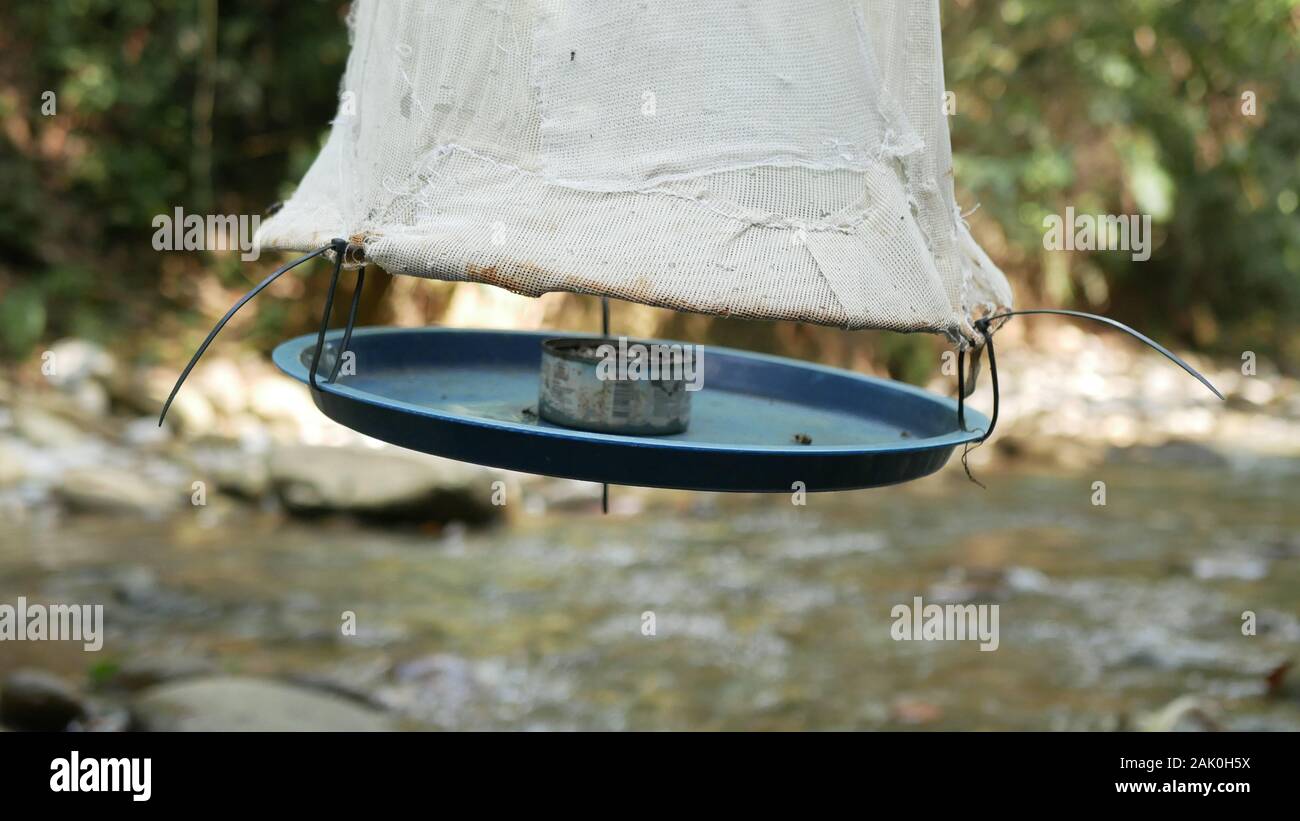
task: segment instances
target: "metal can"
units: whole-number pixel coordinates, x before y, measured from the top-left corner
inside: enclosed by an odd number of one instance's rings
[[[539,416],[551,423],[584,430],[632,435],[664,435],[685,432],[690,416],[690,393],[686,376],[697,364],[692,346],[645,342],[625,339],[569,338],[545,340],[542,347],[542,369],[539,392]],[[638,357],[658,357],[653,368]]]

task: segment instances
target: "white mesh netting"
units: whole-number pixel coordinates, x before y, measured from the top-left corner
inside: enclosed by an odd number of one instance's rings
[[[311,250],[339,236],[364,244],[366,259],[393,273],[488,283],[533,296],[556,290],[595,294],[681,310],[862,328],[945,332],[960,342],[978,339],[971,319],[1012,302],[1007,280],[971,238],[954,198],[937,0],[357,0],[352,13],[353,45],[342,87],[341,104],[326,145],[294,195],[258,234],[264,248]]]

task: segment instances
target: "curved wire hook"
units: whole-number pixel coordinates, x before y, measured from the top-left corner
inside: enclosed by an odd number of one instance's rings
[[[978,320],[975,324],[988,340],[992,337],[987,333],[989,323],[999,319],[1021,315],[1059,315],[1096,321],[1118,329],[1134,337],[1163,355],[1199,381],[1221,400],[1225,398],[1217,388],[1205,377],[1179,357],[1160,344],[1125,324],[1111,318],[1084,312],[1061,309],[1027,309],[1009,311]]]
[[[963,450],[962,461],[969,479],[982,486],[972,475],[966,460],[971,447],[983,444],[992,434],[997,424],[1000,406],[1000,389],[993,336],[990,330],[991,323],[997,320],[1023,315],[1056,315],[1093,320],[1111,326],[1132,336],[1165,356],[1203,384],[1221,400],[1225,398],[1209,380],[1176,355],[1160,344],[1125,324],[1109,318],[1089,313],[1062,309],[1027,309],[1009,311],[982,318],[974,322],[975,328],[983,335],[988,352],[993,396],[992,411],[989,424],[977,441],[968,442]],[[964,407],[965,390],[964,373],[965,350],[958,354],[958,423],[961,430],[966,430]]]
[[[334,240],[329,244],[288,263],[276,270],[238,300],[215,325],[195,352],[177,380],[161,410],[158,423],[161,427],[170,408],[183,383],[219,333],[236,312],[286,272],[332,249],[341,254],[339,242],[346,248],[346,240]]]
[[[308,383],[312,391],[317,392],[321,391],[317,382],[317,373],[320,359],[323,351],[325,337],[332,313],[333,305],[343,261],[343,254],[339,252],[336,256],[331,279],[327,292],[319,331],[312,361],[310,366]]]
[[[364,285],[366,268],[363,266],[358,270],[357,279],[355,284],[345,332],[333,365],[330,375],[326,381],[328,383],[334,383],[338,377],[344,354],[348,352],[358,310],[359,302]]]

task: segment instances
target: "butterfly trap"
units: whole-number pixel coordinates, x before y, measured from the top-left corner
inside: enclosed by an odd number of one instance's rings
[[[357,0],[349,17],[353,44],[329,138],[294,194],[256,234],[259,248],[307,253],[276,271],[233,306],[204,341],[171,396],[231,315],[279,276],[316,256],[333,260],[320,331],[280,344],[273,359],[284,372],[306,384],[323,414],[366,435],[414,450],[508,469],[605,483],[717,491],[851,490],[911,481],[940,469],[956,448],[987,439],[997,422],[996,331],[1014,312],[1008,280],[974,240],[956,202],[947,119],[938,103],[944,86],[938,3],[753,0],[719,15],[691,3],[431,4],[414,0]],[[683,373],[632,378],[617,360],[612,379],[597,352],[625,343],[606,332],[600,337],[486,330],[354,328],[367,263],[392,274],[494,285],[528,296],[563,291],[717,316],[945,335],[959,351],[955,401],[895,382],[780,357],[652,339],[635,343],[679,352]],[[964,406],[985,354],[994,390],[990,418]],[[342,270],[357,271],[345,328],[328,330]],[[1087,315],[1131,332],[1206,381],[1162,347],[1113,321]]]

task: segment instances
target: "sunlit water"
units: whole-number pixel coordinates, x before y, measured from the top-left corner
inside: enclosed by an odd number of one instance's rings
[[[160,523],[80,519],[0,531],[0,602],[28,599],[106,604],[107,638],[103,652],[90,654],[71,644],[5,642],[0,648],[0,672],[21,665],[41,666],[87,681],[121,661],[141,655],[206,655],[231,671],[328,680],[386,705],[412,727],[565,729],[747,728],[1108,729],[1132,725],[1181,696],[1199,697],[1222,727],[1300,730],[1300,697],[1266,697],[1266,674],[1300,649],[1300,480],[1291,464],[1279,470],[1235,471],[1114,467],[1067,477],[985,471],[986,492],[960,478],[959,469],[900,488],[810,497],[802,507],[785,496],[716,496],[613,489],[614,496],[645,503],[637,515],[517,512],[509,525],[482,531],[377,531],[342,520],[294,522],[274,513],[205,510]],[[902,642],[891,639],[892,607],[923,599],[999,604],[999,648],[982,653],[975,642]],[[358,636],[342,636],[343,611],[356,613]],[[1243,636],[1243,611],[1255,613],[1258,635]],[[1093,505],[1097,480],[1106,482],[1106,506]],[[643,635],[645,611],[655,613],[655,636]]]

